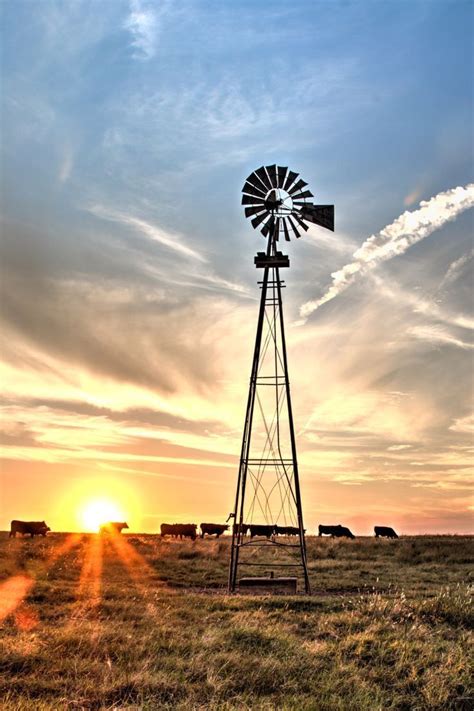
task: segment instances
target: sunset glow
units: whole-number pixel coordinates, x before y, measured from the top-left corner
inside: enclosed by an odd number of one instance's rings
[[[126,515],[119,505],[111,500],[101,499],[91,501],[85,505],[80,514],[81,521],[85,531],[97,531],[101,525],[110,521],[126,521]]]
[[[45,520],[53,532],[95,531],[106,519],[126,520],[133,532],[158,533],[162,522],[225,521],[234,503],[262,274],[254,265],[255,252],[265,249],[265,241],[244,216],[241,189],[246,177],[260,165],[290,166],[309,183],[316,204],[335,204],[336,224],[333,234],[312,223],[302,236],[281,245],[292,267],[285,270],[284,314],[304,522],[313,535],[319,523],[344,522],[361,535],[373,534],[373,525],[391,524],[402,533],[469,533],[473,527],[471,490],[473,473],[472,363],[474,323],[472,316],[473,219],[471,47],[472,3],[447,1],[250,3],[125,1],[103,3],[42,0],[36,3],[6,2],[3,37],[2,192],[1,290],[2,363],[0,529],[9,529],[11,519]]]

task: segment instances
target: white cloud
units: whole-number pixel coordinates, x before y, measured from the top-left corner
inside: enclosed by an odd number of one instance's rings
[[[144,3],[140,0],[130,0],[130,12],[125,22],[125,28],[129,30],[132,36],[132,45],[136,51],[133,56],[136,58],[151,59],[155,54],[157,37],[159,28],[157,12],[153,7]]]
[[[458,187],[440,193],[427,201],[422,201],[418,210],[412,212],[406,211],[392,223],[376,234],[369,237],[353,255],[353,261],[332,274],[332,283],[323,296],[316,300],[308,301],[300,307],[301,317],[306,318],[323,304],[331,300],[347,289],[357,278],[381,263],[406,252],[409,247],[425,238],[448,222],[456,218],[460,213],[474,205],[474,183],[463,187]]]

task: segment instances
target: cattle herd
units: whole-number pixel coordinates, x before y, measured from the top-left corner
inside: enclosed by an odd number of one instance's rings
[[[233,524],[233,535],[240,533],[243,536],[271,538],[278,536],[296,536],[300,533],[298,527],[271,525],[243,524]],[[39,535],[45,537],[50,528],[43,522],[12,520],[9,537],[15,537],[17,533],[28,534],[32,537]],[[188,538],[195,540],[198,534],[196,524],[170,524],[162,523],[160,529],[162,539],[168,536],[181,539]],[[354,535],[349,528],[339,525],[318,525],[318,536],[328,535],[332,537],[345,537],[355,539]],[[228,524],[200,523],[200,537],[215,535],[217,539],[230,528]],[[101,535],[120,534],[122,530],[130,528],[126,522],[109,522],[102,525],[99,530]],[[385,526],[374,526],[375,537],[399,538],[393,528]]]

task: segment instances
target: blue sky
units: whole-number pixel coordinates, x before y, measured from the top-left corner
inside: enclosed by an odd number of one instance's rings
[[[60,490],[54,505],[60,511],[65,467],[72,477],[121,477],[127,486],[143,490],[149,518],[137,525],[153,528],[166,515],[194,517],[193,490],[212,457],[218,483],[205,512],[218,518],[231,507],[255,319],[256,293],[253,253],[265,243],[243,216],[239,194],[246,175],[262,164],[288,165],[303,176],[321,203],[336,203],[335,236],[316,228],[289,249],[292,266],[285,295],[288,323],[297,324],[303,303],[321,298],[357,248],[419,202],[472,182],[472,3],[459,0],[280,2],[79,2],[21,2],[3,2],[2,102],[3,294],[6,457],[2,475],[6,518],[19,506],[18,482],[46,477],[46,490]],[[469,404],[472,370],[472,211],[467,210],[359,279],[344,292],[309,315],[304,325],[290,327],[290,367],[297,371],[293,384],[300,439],[307,519],[314,525],[325,515],[350,520],[354,495],[359,509],[376,511],[382,500],[394,502],[392,517],[407,530],[465,530],[470,526],[468,468],[471,451]],[[191,498],[165,491],[166,477],[185,477]],[[80,431],[77,445],[66,444],[68,434]],[[25,514],[35,513],[32,493]]]

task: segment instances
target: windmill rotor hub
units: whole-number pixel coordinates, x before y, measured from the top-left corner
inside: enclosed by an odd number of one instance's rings
[[[280,188],[274,188],[267,193],[264,204],[267,210],[277,216],[282,216],[290,214],[293,207],[293,202],[289,193]]]
[[[259,229],[264,236],[276,241],[281,235],[289,242],[292,236],[297,238],[301,236],[301,230],[308,231],[308,223],[314,223],[334,232],[334,205],[316,205],[308,201],[313,195],[307,187],[307,183],[299,177],[299,174],[283,166],[271,165],[260,167],[248,176],[242,190],[243,194],[242,203],[245,207],[245,216],[251,218],[252,227]]]

